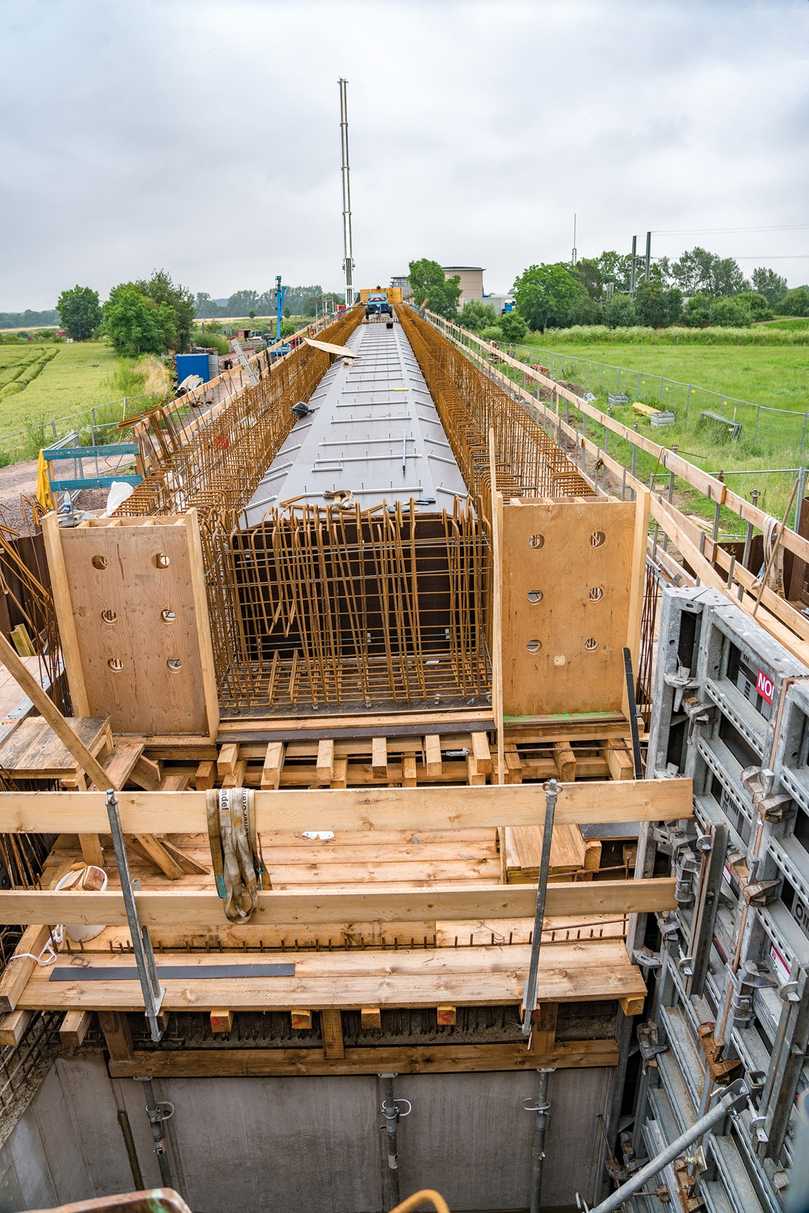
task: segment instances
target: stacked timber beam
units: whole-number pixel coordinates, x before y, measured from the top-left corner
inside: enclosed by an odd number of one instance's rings
[[[292,1061],[285,1050],[260,1059],[232,1049],[205,1067],[200,1055],[176,1055],[177,1073],[361,1072],[382,1062],[339,1047],[342,1017],[360,1012],[367,1027],[380,1033],[378,1049],[388,1049],[384,1015],[397,1007],[435,1016],[436,1029],[456,1031],[459,1008],[518,1007],[530,951],[530,923],[537,891],[531,884],[509,885],[469,872],[466,879],[392,882],[373,878],[391,831],[405,831],[429,863],[433,837],[460,839],[451,852],[462,857],[468,832],[542,826],[545,800],[541,785],[459,787],[451,796],[443,787],[255,792],[256,819],[271,870],[273,838],[323,831],[358,851],[351,881],[327,885],[312,882],[262,892],[252,922],[238,928],[226,922],[210,876],[170,881],[132,860],[142,886],[135,896],[141,922],[152,932],[160,965],[179,966],[189,974],[165,980],[164,1013],[194,1012],[207,1017],[212,1037],[232,1036],[242,1014],[286,1012],[295,1032],[321,1026],[322,1040]],[[0,891],[0,921],[28,924],[20,949],[37,956],[56,921],[103,926],[102,935],[79,948],[63,944],[55,966],[43,968],[30,959],[17,960],[0,980],[0,1004],[8,1014],[0,1029],[10,1034],[34,1010],[64,1009],[67,1040],[86,1028],[85,1015],[98,1012],[116,1074],[145,1073],[147,1056],[133,1046],[128,1015],[143,1016],[137,980],[107,980],[110,963],[131,964],[124,906],[113,870],[107,892],[57,892],[52,889]],[[673,908],[673,880],[647,879],[552,884],[549,890],[540,988],[543,1007],[592,1001],[636,1014],[643,1004],[644,982],[625,954],[622,933],[609,927],[630,912]],[[623,782],[562,784],[557,813],[562,828],[592,821],[670,820],[689,815],[690,781],[673,780],[658,784]],[[106,811],[102,793],[84,792],[10,792],[0,797],[0,828],[104,832]],[[117,794],[122,828],[129,839],[159,828],[172,837],[202,834],[205,821],[205,793],[124,791]],[[517,1068],[549,1058],[559,1065],[602,1064],[614,1056],[615,1038],[559,1043],[543,1030],[530,1053],[508,1030],[499,1050],[469,1046],[468,1068]],[[452,1068],[465,1056],[457,1040],[446,1056],[402,1055],[400,1061],[411,1069]],[[295,968],[292,977],[251,977],[258,953],[271,951]],[[42,883],[46,885],[75,854],[66,842],[55,849]],[[206,971],[227,962],[229,975],[206,978]],[[160,1072],[170,1072],[172,1063],[161,1053]]]

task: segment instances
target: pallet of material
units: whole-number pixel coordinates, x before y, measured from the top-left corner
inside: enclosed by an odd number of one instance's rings
[[[661,410],[657,409],[652,406],[637,401],[632,404],[633,411],[638,414],[643,416],[650,421],[651,425],[658,427],[674,424],[676,420],[675,414],[669,410]]]
[[[551,849],[550,880],[566,880],[584,877],[588,880],[599,867],[601,846],[597,840],[584,840],[579,825],[556,825],[553,832]],[[542,850],[542,829],[537,826],[505,827],[505,860],[507,883],[533,883],[537,882]]]

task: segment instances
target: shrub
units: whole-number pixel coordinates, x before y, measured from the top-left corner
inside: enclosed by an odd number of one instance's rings
[[[212,327],[206,326],[202,328],[193,330],[191,336],[191,340],[193,344],[197,344],[214,349],[217,354],[224,355],[229,354],[230,346],[228,339],[222,334],[220,325],[218,331],[214,331]]]
[[[503,332],[499,324],[484,327],[479,334],[483,339],[490,341],[498,341],[503,339]]]
[[[516,310],[510,313],[506,313],[500,318],[499,327],[505,340],[511,342],[518,342],[524,339],[528,331],[528,327],[524,319]]]
[[[732,327],[739,328],[749,326],[753,318],[750,304],[742,296],[723,297],[714,301],[711,311],[711,324],[723,327]]]
[[[632,326],[636,324],[636,313],[633,299],[629,294],[617,293],[604,305],[604,320],[609,328]]]
[[[780,305],[780,311],[789,316],[809,317],[809,286],[804,285],[787,291]]]
[[[459,322],[462,326],[475,332],[479,332],[485,327],[494,325],[499,321],[494,308],[478,300],[470,300],[464,304],[459,316]]]

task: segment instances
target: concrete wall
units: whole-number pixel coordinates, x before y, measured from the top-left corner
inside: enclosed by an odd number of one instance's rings
[[[383,1139],[377,1078],[360,1076],[336,1078],[173,1079],[154,1083],[157,1099],[173,1101],[176,1115],[167,1123],[174,1183],[196,1213],[259,1213],[375,1213],[383,1208]],[[527,1208],[534,1115],[524,1110],[523,1101],[533,1099],[537,1075],[530,1073],[403,1075],[396,1078],[396,1095],[412,1101],[413,1113],[399,1122],[400,1189],[403,1196],[420,1187],[435,1187],[444,1194],[454,1212]],[[132,1080],[110,1081],[101,1056],[60,1059],[0,1152],[0,1213],[36,1208],[132,1189],[134,1184],[117,1117],[118,1106],[128,1111],[145,1185],[159,1185],[160,1176],[152,1146],[142,1085]],[[572,1205],[577,1189],[591,1203],[600,1166],[602,1137],[596,1117],[607,1109],[613,1070],[560,1070],[551,1078],[551,1118],[546,1147],[544,1206]]]

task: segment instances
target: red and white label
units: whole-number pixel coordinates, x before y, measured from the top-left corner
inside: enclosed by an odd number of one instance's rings
[[[775,689],[773,681],[762,669],[757,672],[756,685],[756,691],[765,701],[771,704],[773,703]]]
[[[783,954],[775,945],[770,945],[769,955],[774,968],[783,984],[790,979],[790,968]]]

